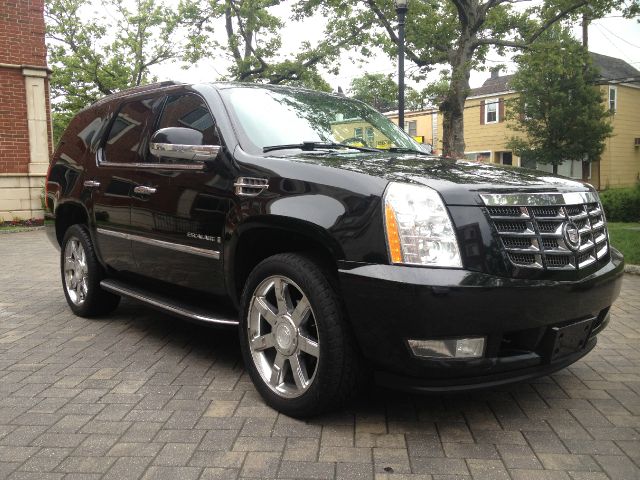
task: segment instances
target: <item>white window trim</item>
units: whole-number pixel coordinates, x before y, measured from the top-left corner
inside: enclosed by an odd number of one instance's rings
[[[611,112],[611,91],[614,91],[614,107],[612,111],[614,113],[618,112],[617,111],[617,101],[618,97],[617,92],[617,86],[610,85],[608,91],[608,97],[607,102],[608,108]]]
[[[485,100],[484,116],[485,124],[492,124],[499,123],[499,98],[493,98]],[[496,119],[493,121],[489,121],[488,118],[489,109],[487,108],[491,105],[495,105],[495,107]]]

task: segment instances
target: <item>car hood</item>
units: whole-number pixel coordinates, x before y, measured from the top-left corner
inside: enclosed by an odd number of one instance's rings
[[[334,153],[328,154],[314,153],[290,157],[291,160],[320,165],[361,173],[394,181],[426,185],[433,188],[439,192],[448,205],[477,205],[482,203],[478,193],[539,192],[580,192],[593,190],[589,185],[545,172],[514,167],[488,164],[464,160],[419,155],[397,154],[354,154]]]

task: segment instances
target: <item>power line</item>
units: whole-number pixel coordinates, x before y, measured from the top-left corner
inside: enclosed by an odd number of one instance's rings
[[[598,24],[598,26],[602,28],[620,40],[626,43],[635,48],[640,48],[640,46],[632,43],[621,37],[615,33],[611,31],[606,27],[604,25]]]
[[[614,49],[618,50],[620,54],[624,57],[627,62],[631,62],[630,58],[623,52],[623,50],[618,47],[609,37],[606,33],[607,32],[602,31],[602,33],[605,38],[614,48]],[[597,24],[596,27],[598,27],[602,30],[601,26]]]

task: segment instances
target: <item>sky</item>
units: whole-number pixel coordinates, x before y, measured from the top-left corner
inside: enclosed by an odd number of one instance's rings
[[[613,11],[605,18],[593,21],[589,28],[589,51],[620,58],[640,70],[640,25],[637,18],[627,19],[621,17],[621,13]],[[340,86],[346,93],[352,79],[361,76],[365,73],[376,73],[393,74],[397,79],[397,63],[381,52],[375,53],[366,58],[352,52],[344,52],[341,57],[339,74],[335,75],[324,71],[322,75],[335,91]],[[228,64],[221,58],[203,60],[185,69],[178,68],[174,65],[159,65],[152,71],[160,80],[174,80],[192,82],[217,80],[224,74]],[[295,52],[301,41],[307,40],[314,44],[322,38],[325,22],[323,18],[315,17],[301,24],[296,22],[289,23],[282,32],[283,52]],[[487,67],[498,64],[505,64],[507,69],[500,74],[514,73],[515,65],[510,56],[502,57],[492,51],[488,56]],[[479,87],[489,76],[489,71],[475,71],[471,73],[470,83],[472,88]],[[279,7],[281,18],[288,18],[289,10],[286,4]],[[581,39],[582,29],[577,25],[574,29],[574,37]],[[434,81],[438,76],[439,67],[428,78]],[[425,86],[408,80],[407,84],[419,88]],[[411,67],[411,62],[405,61],[405,68]]]

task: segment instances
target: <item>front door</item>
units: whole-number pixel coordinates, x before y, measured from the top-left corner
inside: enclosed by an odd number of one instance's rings
[[[200,163],[157,157],[148,152],[148,160],[154,167],[139,171],[136,180],[138,194],[133,194],[131,224],[135,235],[141,237],[142,241],[134,241],[133,248],[140,275],[196,290],[220,294],[225,293],[221,251],[221,239],[233,189],[233,181],[225,179],[217,170],[205,171]],[[194,93],[177,93],[168,97],[156,128],[178,127],[189,128],[201,131],[204,145],[221,145],[213,117],[203,99]]]

